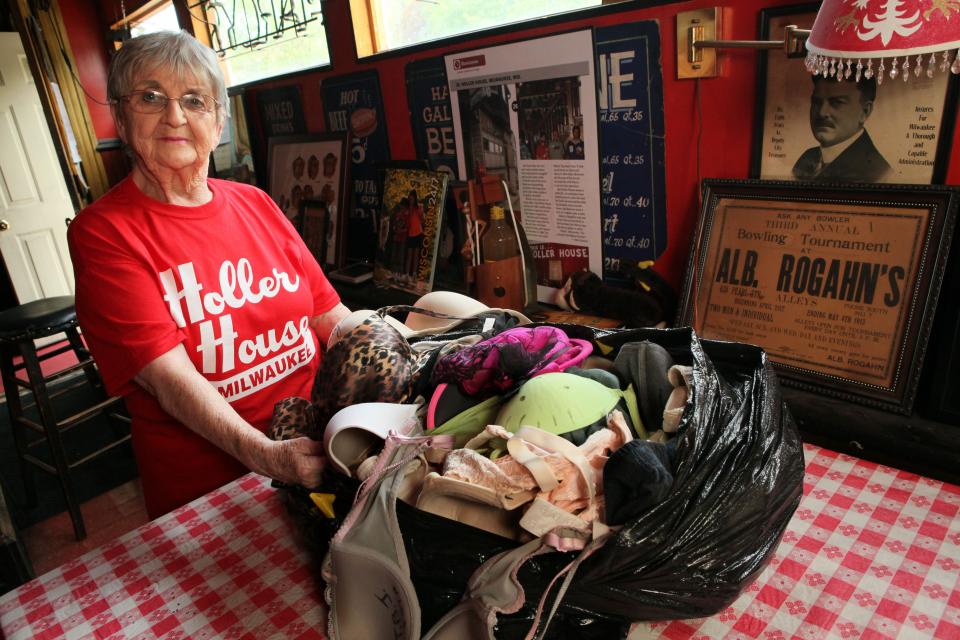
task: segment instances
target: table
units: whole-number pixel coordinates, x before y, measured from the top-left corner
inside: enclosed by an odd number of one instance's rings
[[[805,444],[804,495],[770,564],[757,579],[729,608],[709,618],[638,625],[630,638],[745,638],[784,639],[857,638],[863,640],[934,638],[960,640],[960,486],[948,484]]]
[[[251,473],[64,565],[0,597],[0,627],[8,640],[60,638],[191,638],[325,638],[326,620],[321,589],[315,583],[307,549],[299,548],[292,525],[268,478]]]
[[[630,638],[682,639],[759,638],[960,639],[960,486],[944,483],[805,444],[806,470],[803,498],[771,563],[731,607],[709,618],[634,625]],[[324,638],[325,610],[307,551],[298,546],[297,538],[268,479],[250,474],[0,597],[0,627],[10,640],[25,638],[135,637],[150,638]]]

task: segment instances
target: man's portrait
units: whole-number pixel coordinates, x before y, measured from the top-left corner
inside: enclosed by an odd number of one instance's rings
[[[865,127],[876,100],[877,84],[875,78],[862,78],[859,82],[852,79],[839,81],[821,76],[812,76],[812,88],[809,117],[811,130],[819,145],[807,149],[795,163],[792,172],[798,180],[823,180],[865,182],[882,182],[892,168],[877,149]]]
[[[856,60],[852,61],[848,76],[846,66],[837,64],[842,76],[813,76],[806,70],[803,57],[793,58],[778,50],[762,53],[759,63],[757,116],[751,176],[763,179],[824,182],[928,184],[945,176],[949,139],[943,144],[941,132],[946,130],[956,111],[955,106],[946,104],[950,73],[910,74],[906,82],[901,75],[890,78],[891,61],[887,61],[881,83],[879,60],[862,59],[858,82]],[[762,12],[760,39],[779,37],[787,24],[810,29],[817,11],[797,11],[792,7],[776,7]]]

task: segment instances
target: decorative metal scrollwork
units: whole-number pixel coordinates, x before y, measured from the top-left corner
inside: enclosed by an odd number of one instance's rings
[[[191,12],[197,15],[198,11],[206,16],[213,47],[221,56],[242,48],[253,49],[280,38],[290,30],[297,34],[303,34],[322,25],[322,0],[202,0],[190,6]]]

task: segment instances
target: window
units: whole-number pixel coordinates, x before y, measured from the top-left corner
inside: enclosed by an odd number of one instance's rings
[[[211,46],[220,55],[227,84],[232,87],[328,64],[330,59],[320,0],[299,0],[295,2],[265,2],[261,0],[200,0],[191,3],[190,8],[195,23],[206,24]]]
[[[179,31],[180,29],[176,12],[172,2],[165,2],[158,9],[139,20],[130,22],[130,33],[131,37],[135,37],[160,31]]]
[[[227,86],[231,87],[329,64],[330,58],[320,0],[273,1],[267,0],[186,0],[194,33],[200,41],[214,49],[219,56]],[[178,30],[182,28],[172,0],[150,0],[112,26],[118,49],[124,39],[163,30]]]
[[[135,37],[161,31],[179,31],[181,28],[178,21],[178,17],[172,0],[149,0],[132,12],[124,15],[122,19],[110,26],[114,46],[118,49],[122,46],[122,41]]]
[[[359,58],[382,52],[509,24],[601,5],[602,0],[350,0],[353,24]]]

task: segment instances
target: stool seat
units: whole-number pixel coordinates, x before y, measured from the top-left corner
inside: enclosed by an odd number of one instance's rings
[[[0,312],[0,340],[11,342],[43,337],[62,332],[69,327],[77,324],[74,296],[59,296],[55,297],[40,299]]]

